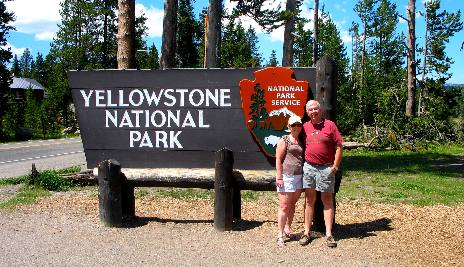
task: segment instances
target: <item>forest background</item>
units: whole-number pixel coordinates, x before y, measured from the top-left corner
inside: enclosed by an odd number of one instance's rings
[[[339,29],[324,6],[314,1],[313,13],[318,19],[304,17],[303,1],[289,0],[278,8],[272,0],[240,0],[231,11],[224,8],[220,1],[210,1],[209,20],[216,17],[218,22],[215,32],[217,40],[209,57],[205,61],[205,17],[208,12],[206,8],[195,14],[192,0],[166,0],[163,27],[163,44],[159,52],[156,45],[147,43],[147,17],[143,14],[134,17],[135,31],[132,36],[133,41],[126,52],[133,55],[134,61],[128,65],[142,69],[174,68],[231,67],[294,66],[298,67],[313,66],[317,59],[326,55],[332,57],[338,65],[337,122],[346,139],[391,148],[414,149],[427,146],[435,142],[464,143],[464,85],[448,85],[452,74],[450,69],[455,60],[446,54],[446,48],[454,35],[462,30],[461,11],[447,12],[438,0],[417,3],[407,9],[425,17],[425,38],[411,46],[410,37],[411,30],[404,32],[398,30],[401,20],[408,22],[409,30],[415,18],[403,12],[393,0],[357,0],[354,9],[357,17],[351,25],[349,32],[351,46],[348,54]],[[33,98],[30,91],[24,101],[19,103],[11,96],[1,98],[0,116],[1,120],[0,139],[6,141],[14,139],[15,133],[20,127],[32,128],[36,137],[48,137],[60,134],[61,128],[76,125],[66,71],[73,69],[113,69],[121,66],[118,57],[119,49],[124,46],[118,38],[118,0],[62,0],[60,11],[61,19],[49,53],[32,55],[28,48],[20,55],[13,55],[7,46],[8,33],[13,31],[14,14],[6,9],[5,0],[0,2],[1,56],[1,95],[8,96],[11,76],[33,78],[46,87],[48,97],[40,101]],[[276,50],[266,59],[260,54],[260,45],[255,27],[245,27],[241,19],[244,15],[258,23],[264,31],[271,31],[280,26],[285,29],[282,59],[278,59]]]

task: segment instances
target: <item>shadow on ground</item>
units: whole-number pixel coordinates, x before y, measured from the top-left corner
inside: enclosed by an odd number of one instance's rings
[[[213,225],[215,220],[206,220],[184,219],[170,219],[154,217],[133,217],[135,218],[125,219],[122,226],[122,227],[127,228],[135,228],[140,227],[146,225],[151,222],[164,223],[187,224],[209,224]],[[232,231],[245,231],[253,229],[262,225],[268,221],[255,221],[243,220],[239,220],[233,223]]]
[[[380,219],[368,222],[348,224],[344,225],[336,225],[336,237],[339,239],[348,239],[353,238],[362,239],[371,236],[376,236],[375,232],[384,231],[390,231],[394,229],[391,226],[391,219],[387,218]]]

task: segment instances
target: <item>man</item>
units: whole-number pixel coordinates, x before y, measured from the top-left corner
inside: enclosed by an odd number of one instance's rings
[[[305,143],[305,162],[303,168],[303,187],[306,196],[305,217],[305,228],[304,233],[300,241],[300,245],[307,245],[310,241],[311,234],[310,229],[312,224],[317,191],[321,192],[321,198],[324,208],[323,212],[326,231],[326,238],[327,246],[336,248],[337,244],[333,237],[332,231],[334,218],[334,199],[335,175],[339,168],[342,158],[342,138],[335,123],[327,119],[322,118],[319,101],[311,100],[306,103],[306,112],[311,120],[303,124]]]

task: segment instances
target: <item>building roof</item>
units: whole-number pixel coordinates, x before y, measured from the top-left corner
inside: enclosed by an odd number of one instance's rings
[[[40,84],[40,83],[33,79],[25,78],[13,77],[13,81],[11,85],[10,84],[10,88],[15,89],[29,89],[30,87],[34,90],[43,90],[45,89],[43,85]]]

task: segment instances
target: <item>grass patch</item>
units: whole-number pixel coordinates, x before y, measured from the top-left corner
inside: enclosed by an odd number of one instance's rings
[[[35,180],[33,182],[34,184],[51,191],[65,191],[72,187],[72,185],[71,181],[64,179],[57,171],[51,170],[47,170],[39,173]]]
[[[0,186],[3,185],[15,185],[28,182],[30,179],[30,175],[23,175],[25,176],[14,177],[12,178],[0,179]]]
[[[36,178],[32,185],[31,174],[27,175],[4,179],[0,179],[0,186],[23,184],[14,197],[6,201],[0,203],[0,209],[12,209],[19,205],[35,203],[38,198],[51,195],[49,191],[66,191],[73,187],[72,183],[68,180],[64,179],[61,175],[72,173],[80,172],[80,166],[74,166],[72,167],[62,169],[41,171]]]
[[[388,203],[405,203],[417,205],[432,205],[439,204],[452,205],[464,203],[464,147],[456,146],[436,146],[425,151],[415,152],[393,151],[376,151],[356,150],[344,152],[343,169],[344,169],[342,183],[338,196],[353,199],[365,199]]]
[[[150,196],[165,197],[169,197],[177,199],[188,200],[214,200],[214,190],[203,189],[193,188],[170,188],[167,187],[163,188],[154,188],[150,189],[144,188],[137,188],[135,191],[135,197],[141,198]],[[241,197],[243,201],[251,201],[256,200],[262,196],[266,195],[267,192],[261,192],[245,190],[241,190]]]
[[[169,197],[177,199],[190,200],[214,200],[214,190],[201,189],[195,188],[180,188],[158,187],[154,187],[156,188],[148,189],[143,188],[135,190],[135,196],[138,197],[154,196],[159,197]]]
[[[54,170],[54,172],[56,172],[58,174],[62,175],[66,174],[77,173],[81,171],[81,166],[71,166],[71,167],[60,169]]]
[[[253,201],[265,196],[267,197],[269,194],[269,192],[244,190],[242,192],[241,190],[241,195],[242,201]],[[272,196],[277,198],[277,193],[275,192],[271,192],[273,193]]]
[[[26,204],[30,204],[34,203],[41,197],[49,196],[50,192],[42,188],[34,186],[32,186],[26,185],[22,187],[14,197],[4,202],[0,202],[0,209],[13,209],[17,206]]]

